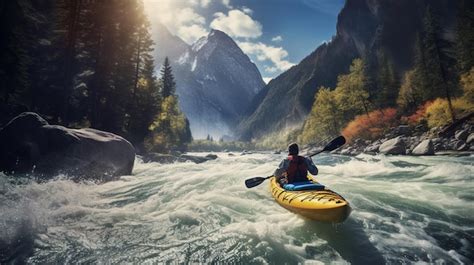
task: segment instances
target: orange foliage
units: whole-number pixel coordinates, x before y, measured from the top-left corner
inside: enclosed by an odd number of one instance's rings
[[[404,116],[401,118],[402,122],[407,123],[410,125],[416,125],[420,123],[420,121],[426,118],[426,111],[429,106],[433,104],[433,101],[428,101],[423,104],[424,105],[419,106],[416,112],[409,116]]]
[[[342,133],[350,143],[354,139],[358,138],[365,139],[376,139],[382,136],[385,130],[398,124],[399,122],[397,119],[397,110],[394,108],[388,108],[381,110],[376,110],[366,114],[356,116],[354,120],[353,120],[343,129]]]

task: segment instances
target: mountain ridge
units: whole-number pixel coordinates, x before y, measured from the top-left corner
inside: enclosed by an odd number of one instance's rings
[[[258,68],[240,48],[231,37],[221,31],[212,29],[208,34],[187,47],[179,53],[175,53],[169,58],[172,66],[176,81],[179,100],[181,108],[189,120],[192,133],[194,138],[204,138],[209,135],[216,139],[223,137],[227,139],[234,137],[234,129],[246,114],[247,109],[254,97],[265,85]],[[159,53],[166,54],[166,50],[158,50]],[[168,32],[168,41],[172,34]],[[172,47],[177,46],[179,42],[175,45],[167,45]]]
[[[374,0],[348,0],[338,16],[337,29],[336,34],[329,43],[321,45],[299,63],[269,82],[263,90],[268,91],[260,102],[256,101],[257,106],[251,106],[255,111],[239,124],[239,135],[242,140],[257,139],[271,132],[294,128],[300,128],[311,108],[315,95],[321,86],[334,88],[337,82],[338,75],[347,73],[352,60],[358,57],[365,57],[371,60],[376,60],[379,52],[386,53],[388,59],[394,66],[396,73],[400,76],[413,65],[413,49],[416,36],[421,31],[423,14],[428,5],[432,6],[439,14],[444,26],[446,39],[454,39],[453,28],[456,9],[456,4],[447,0],[430,1],[422,0],[414,2],[407,0],[392,0],[388,1]]]

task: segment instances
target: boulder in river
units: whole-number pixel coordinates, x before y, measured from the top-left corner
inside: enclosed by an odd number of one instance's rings
[[[183,154],[178,157],[178,161],[183,162],[189,161],[193,162],[197,164],[206,162],[207,161],[217,159],[217,155],[211,154],[206,155],[208,156],[202,157],[204,156],[199,156],[189,155]]]
[[[151,153],[147,154],[143,156],[143,161],[146,163],[151,162],[155,162],[163,164],[170,164],[176,162],[183,162],[190,161],[196,163],[202,163],[210,160],[214,160],[218,158],[218,156],[214,154],[209,154],[203,157],[204,156],[197,156],[185,154],[182,154],[178,156],[174,156],[173,154]]]
[[[72,129],[61,126],[51,125],[37,114],[30,112],[25,112],[16,117],[0,130],[0,170],[8,174],[19,173],[34,173],[45,178],[51,177],[61,173],[69,175],[76,179],[87,179],[110,180],[111,177],[131,174],[135,157],[135,149],[128,141],[117,135],[107,132],[88,128],[82,129]]]
[[[433,142],[429,139],[423,141],[416,146],[411,153],[413,155],[434,155],[435,152]]]
[[[398,137],[391,139],[384,142],[379,146],[379,152],[383,154],[398,155],[405,155],[406,153],[406,147],[404,139],[401,137]]]

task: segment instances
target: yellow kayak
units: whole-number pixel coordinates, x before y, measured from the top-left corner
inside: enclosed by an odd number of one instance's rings
[[[324,190],[314,190],[290,191],[283,189],[276,181],[275,177],[272,177],[270,183],[270,189],[273,197],[280,205],[288,210],[313,220],[337,223],[342,222],[349,216],[351,209],[348,201],[345,200],[342,196],[331,190],[324,187]],[[314,183],[318,183],[316,181],[312,180]]]

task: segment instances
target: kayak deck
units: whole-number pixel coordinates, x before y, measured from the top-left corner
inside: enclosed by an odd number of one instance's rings
[[[275,178],[273,177],[270,182],[270,187],[272,195],[274,198],[280,205],[288,210],[301,215],[307,218],[314,220],[326,222],[333,222],[337,223],[342,222],[348,217],[351,211],[349,203],[341,196],[335,192],[325,187],[324,190],[289,191],[284,189],[277,183]],[[314,179],[313,182],[317,183]]]

